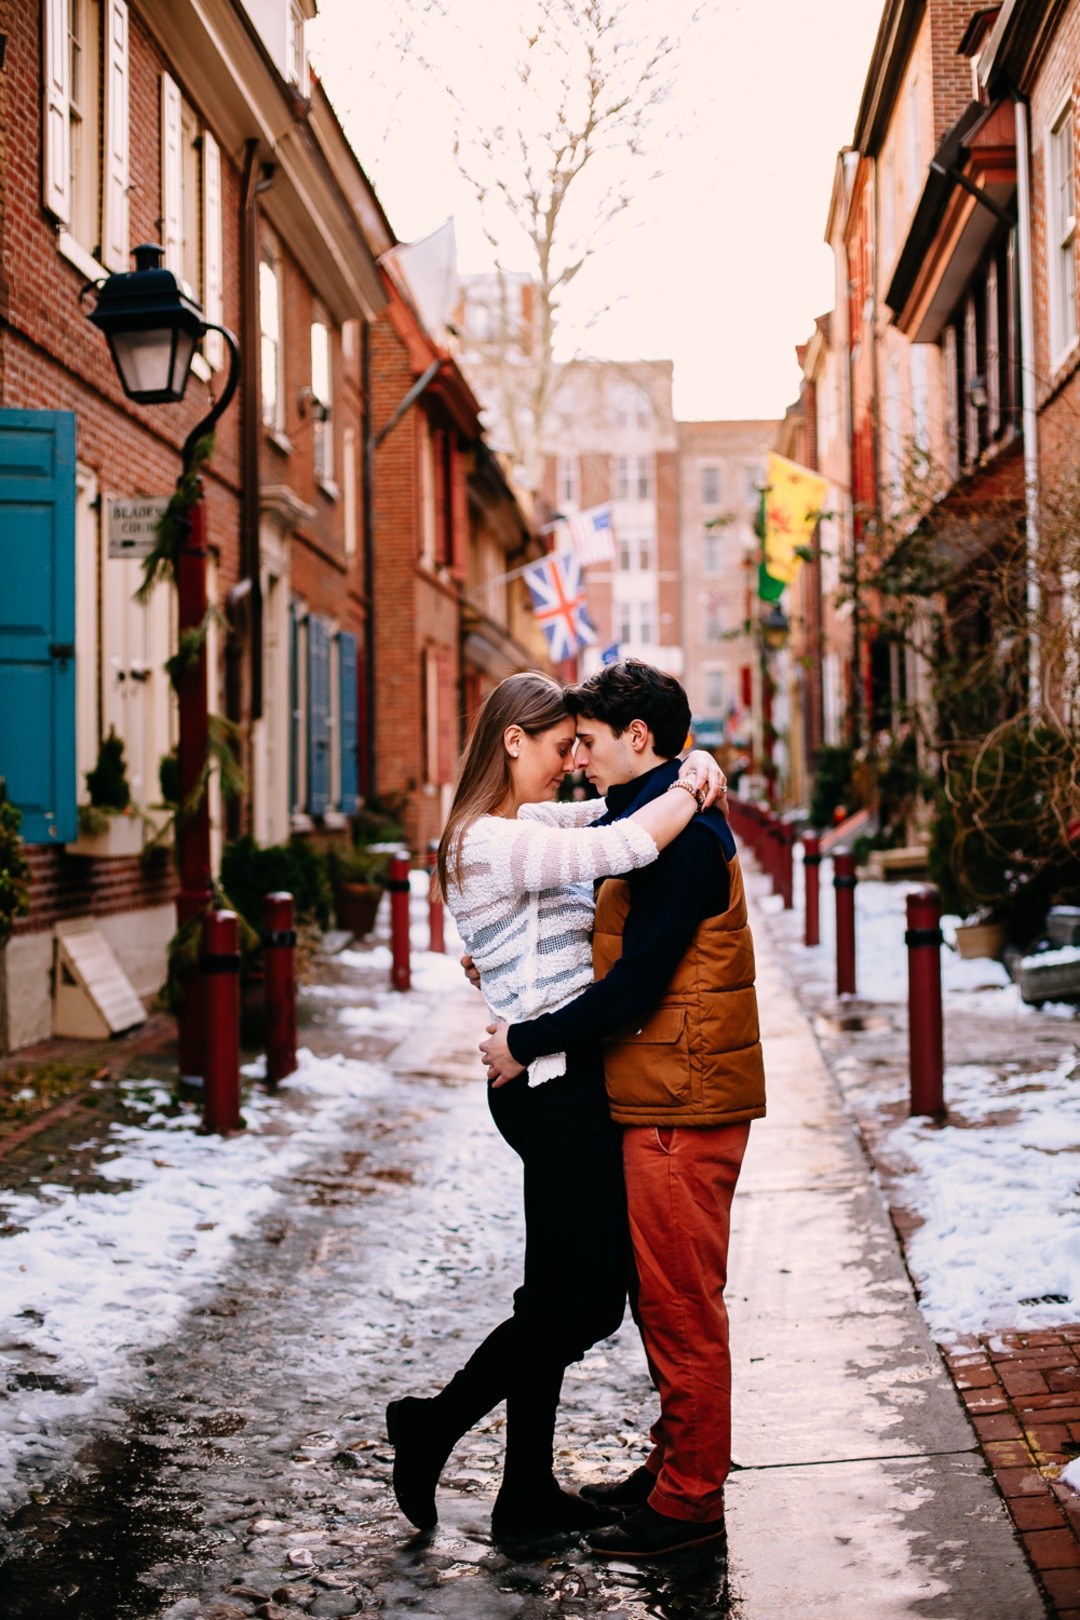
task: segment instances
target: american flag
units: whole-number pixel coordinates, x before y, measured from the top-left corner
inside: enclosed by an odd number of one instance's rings
[[[607,503],[568,516],[565,520],[565,525],[579,561],[582,566],[613,561],[615,553],[611,504]]]
[[[576,654],[580,646],[591,644],[596,638],[585,608],[585,597],[578,558],[572,551],[553,554],[529,568],[523,575],[533,600],[535,620],[544,628],[553,661],[559,662]]]

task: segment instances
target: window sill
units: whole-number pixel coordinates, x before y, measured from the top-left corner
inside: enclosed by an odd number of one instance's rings
[[[294,448],[292,442],[284,432],[271,425],[264,425],[266,439],[283,454],[292,455]]]
[[[213,369],[203,354],[196,352],[192,359],[190,370],[195,376],[205,383],[209,383],[213,376]]]
[[[298,811],[292,813],[290,817],[290,834],[304,834],[314,832],[315,823],[307,813]]]
[[[319,478],[317,481],[318,488],[329,500],[336,502],[340,500],[341,494],[340,488],[332,478],[323,479]]]
[[[336,809],[327,809],[321,817],[321,826],[324,831],[339,831],[345,829],[348,824],[347,819],[341,811]]]
[[[96,282],[109,276],[109,270],[65,228],[60,227],[57,234],[57,247],[61,255],[91,282]]]

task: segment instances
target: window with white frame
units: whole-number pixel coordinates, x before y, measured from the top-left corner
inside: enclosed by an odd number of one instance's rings
[[[357,553],[358,530],[358,481],[357,436],[354,428],[348,426],[343,433],[343,471],[344,547],[346,558],[353,558]]]
[[[579,458],[571,455],[559,455],[556,464],[556,501],[559,508],[576,507],[579,501]]]
[[[305,21],[304,12],[299,0],[289,0],[287,52],[287,78],[304,95],[308,95],[309,85],[308,68],[305,44]]]
[[[720,572],[722,568],[722,538],[720,529],[705,529],[703,539],[703,569],[706,574],[715,574]]]
[[[202,127],[195,112],[170,74],[161,74],[161,236],[165,265],[183,282],[202,307],[206,320],[220,325],[223,319],[223,252],[222,173],[220,147],[211,132]],[[219,333],[208,333],[203,345],[205,357],[212,366],[221,367],[224,355],[223,341]]]
[[[1048,213],[1047,238],[1050,302],[1051,356],[1052,364],[1061,360],[1077,339],[1075,244],[1076,235],[1074,125],[1071,103],[1059,115],[1049,132],[1047,143],[1047,191]]]
[[[714,506],[720,503],[721,495],[721,480],[720,467],[713,465],[707,465],[701,468],[702,484],[702,493],[701,498],[704,505]]]
[[[895,161],[891,149],[883,158],[881,172],[882,204],[882,254],[884,267],[888,268],[892,263],[896,246],[896,207],[895,184]]]
[[[129,270],[129,15],[126,0],[42,0],[43,88],[42,164],[43,204],[60,226],[58,243],[62,251],[90,275],[101,263],[111,270]]]
[[[284,431],[284,403],[282,361],[282,295],[280,262],[273,244],[266,243],[259,265],[260,365],[263,424],[272,431]]]
[[[918,454],[925,456],[929,453],[929,390],[927,366],[926,345],[915,343],[910,348],[911,376],[912,422],[913,447]]]
[[[725,672],[721,669],[708,669],[704,672],[705,678],[705,708],[707,714],[714,717],[722,715],[724,709],[725,695]]]
[[[884,411],[886,476],[895,497],[899,493],[903,472],[903,450],[901,428],[901,386],[899,361],[896,356],[891,356],[886,364],[884,387]]]
[[[644,500],[650,498],[652,486],[651,457],[643,456],[616,456],[615,461],[615,498],[621,500]]]
[[[310,334],[311,362],[311,408],[313,423],[314,470],[316,479],[324,485],[332,480],[334,471],[332,411],[331,336],[328,318],[322,310],[317,307]]]
[[[70,0],[70,90],[69,113],[70,143],[70,209],[69,228],[78,242],[97,256],[99,247],[100,213],[100,186],[99,153],[102,111],[100,89],[101,0]]]

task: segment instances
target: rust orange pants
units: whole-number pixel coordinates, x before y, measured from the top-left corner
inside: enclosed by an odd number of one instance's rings
[[[731,1462],[731,1368],[727,1311],[723,1295],[726,1280],[731,1204],[748,1139],[749,1124],[715,1128],[635,1126],[623,1128],[623,1156],[629,1217],[637,1275],[636,1315],[652,1378],[660,1397],[661,1416],[652,1431],[653,1451],[646,1465],[658,1478],[648,1502],[657,1512],[688,1521],[707,1521],[722,1516],[723,1488]]]

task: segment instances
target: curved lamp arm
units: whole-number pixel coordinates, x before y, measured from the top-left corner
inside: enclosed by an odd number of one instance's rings
[[[240,374],[240,358],[237,340],[230,330],[216,323],[204,323],[204,332],[216,331],[222,335],[229,354],[229,369],[224,388],[207,415],[192,430],[185,441],[182,454],[184,477],[189,472],[197,445],[215,425],[230,403],[235,393]]]

